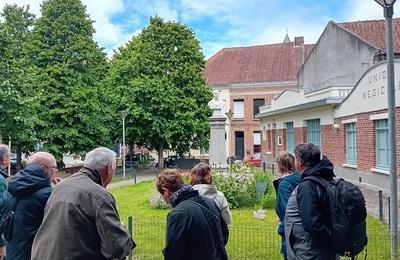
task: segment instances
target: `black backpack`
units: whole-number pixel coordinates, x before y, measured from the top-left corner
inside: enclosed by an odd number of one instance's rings
[[[367,215],[364,196],[358,187],[351,183],[341,178],[338,178],[331,181],[315,176],[308,176],[303,180],[310,180],[322,186],[326,192],[329,203],[328,212],[327,212],[330,219],[330,223],[328,223],[332,243],[333,251],[341,256],[353,257],[360,253],[367,244],[366,225],[366,219]]]

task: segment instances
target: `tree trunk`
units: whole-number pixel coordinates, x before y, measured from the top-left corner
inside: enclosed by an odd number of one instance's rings
[[[164,169],[164,163],[163,152],[164,148],[162,144],[161,144],[159,148],[158,146],[158,168],[160,169]]]
[[[22,152],[21,145],[17,144],[16,151],[17,159],[16,166],[16,170],[19,171],[22,167],[21,168],[22,164],[21,165],[22,161]]]

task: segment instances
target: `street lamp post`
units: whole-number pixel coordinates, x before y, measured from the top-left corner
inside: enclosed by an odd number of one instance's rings
[[[390,176],[389,175],[390,183],[390,217],[391,215],[390,224],[391,246],[391,260],[398,260],[398,226],[397,195],[397,172],[396,149],[396,135],[395,112],[395,95],[394,72],[394,62],[393,39],[393,23],[392,19],[393,13],[393,6],[396,0],[375,0],[378,4],[382,6],[384,10],[384,14],[386,22],[386,50],[387,72],[387,82],[388,104],[388,124],[389,128],[388,135],[389,148],[390,156],[389,154]]]
[[[123,179],[127,178],[126,177],[126,173],[125,156],[125,119],[128,113],[128,111],[127,110],[123,110],[119,112],[121,113],[120,114],[122,119],[123,129],[123,146],[122,153],[123,171]]]
[[[227,133],[228,149],[228,172],[230,171],[231,163],[230,148],[231,144],[230,135],[230,121],[233,115],[233,113],[231,109],[229,109],[229,111],[225,113],[228,119],[228,129]]]

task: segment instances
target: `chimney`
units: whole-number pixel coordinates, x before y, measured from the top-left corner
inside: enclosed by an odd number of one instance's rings
[[[304,45],[304,37],[302,36],[298,37],[295,37],[294,40],[295,46],[299,46]]]

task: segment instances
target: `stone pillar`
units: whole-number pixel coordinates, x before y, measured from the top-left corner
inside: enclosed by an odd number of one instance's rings
[[[216,168],[227,168],[226,145],[225,135],[226,117],[221,114],[213,114],[209,119],[210,131],[209,154],[209,163],[211,167]]]

